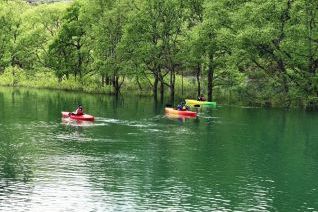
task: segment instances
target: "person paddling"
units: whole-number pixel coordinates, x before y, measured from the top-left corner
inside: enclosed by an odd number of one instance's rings
[[[78,105],[77,109],[74,111],[76,112],[72,112],[71,115],[78,115],[76,116],[84,115],[84,111],[82,105]]]
[[[206,101],[206,99],[202,93],[198,98],[198,101]]]
[[[177,110],[181,111],[185,111],[189,110],[189,107],[185,105],[187,104],[183,101],[178,105],[177,106]]]

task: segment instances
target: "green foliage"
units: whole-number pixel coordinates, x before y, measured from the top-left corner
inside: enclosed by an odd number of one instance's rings
[[[129,1],[114,1],[112,2],[106,2],[105,7],[100,15],[98,23],[92,28],[95,39],[93,42],[94,48],[93,55],[94,61],[93,65],[96,70],[103,76],[107,76],[111,78],[112,84],[114,88],[114,92],[118,93],[120,89],[125,78],[126,73],[128,68],[122,52],[120,50],[120,44],[122,39],[123,33],[123,29],[127,21],[127,18],[132,9],[129,6]]]
[[[57,35],[61,28],[63,15],[66,9],[66,4],[55,3],[57,4],[45,4],[33,7],[28,10],[23,14],[24,26],[24,32],[19,42],[21,50],[21,56],[23,56],[26,66],[25,68],[31,70],[37,67],[46,67],[50,65],[47,62],[49,55],[49,46],[53,41]]]
[[[89,63],[90,57],[90,47],[86,46],[86,25],[87,21],[81,17],[81,12],[82,6],[80,2],[74,2],[66,11],[61,28],[58,34],[54,40],[49,47],[49,64],[56,72],[57,76],[61,79],[65,75],[73,74],[76,77],[82,78],[85,73],[87,64]]]
[[[27,9],[28,7],[25,2],[16,0],[17,1],[12,1],[0,2],[0,71],[2,71],[8,66],[13,66],[17,65],[21,67],[23,66],[21,63],[19,52],[20,51],[19,44],[19,37],[23,35],[23,30],[22,23],[23,25],[22,17],[23,11]]]
[[[21,69],[17,67],[7,67],[4,72],[1,76],[1,83],[4,85],[13,86],[17,86],[19,81],[23,81],[26,80],[26,76],[25,72]]]
[[[70,3],[41,4],[32,6],[21,0],[0,1],[0,85],[25,86],[118,94],[133,91],[146,95],[153,93],[156,98],[158,88],[162,98],[168,88],[172,98],[184,91],[184,97],[193,97],[200,93],[208,94],[209,99],[216,98],[223,101],[238,101],[250,104],[293,107],[298,106],[316,109],[318,94],[318,79],[317,75],[318,65],[318,2],[313,0],[286,1],[264,0],[220,0],[216,1],[200,0],[77,0]]]

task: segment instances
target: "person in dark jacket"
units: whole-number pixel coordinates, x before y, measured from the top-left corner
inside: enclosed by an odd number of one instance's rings
[[[202,93],[198,98],[198,101],[206,101],[206,99]]]
[[[84,115],[84,111],[82,105],[78,105],[77,110],[76,108],[75,112],[72,112],[72,115]]]
[[[188,105],[187,107],[185,101],[182,101],[181,103],[177,105],[177,110],[181,111],[185,111],[190,109],[189,108]]]

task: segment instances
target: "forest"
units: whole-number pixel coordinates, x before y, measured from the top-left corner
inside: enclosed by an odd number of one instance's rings
[[[0,0],[0,85],[32,87],[71,90],[119,95],[126,94],[152,95],[155,99],[163,101],[166,97],[172,102],[177,98],[195,97],[203,93],[208,99],[225,103],[272,107],[299,107],[311,110],[318,110],[318,0],[219,0],[215,1],[205,0],[77,0],[70,2],[43,4],[33,4],[20,0]]]

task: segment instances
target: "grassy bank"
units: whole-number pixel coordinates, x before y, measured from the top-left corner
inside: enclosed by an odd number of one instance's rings
[[[0,76],[0,85],[3,86],[48,89],[83,92],[87,93],[106,94],[110,95],[114,93],[113,87],[110,85],[102,85],[100,75],[86,75],[81,79],[77,79],[73,76],[59,80],[52,70],[37,70],[27,71],[17,68],[9,67]],[[273,92],[268,87],[268,93],[265,93],[256,89],[247,89],[249,85],[242,85],[231,88],[224,86],[214,86],[213,99],[220,104],[239,105],[263,107],[285,107],[284,103],[286,102],[286,96],[278,95],[279,94],[273,95]],[[147,79],[141,77],[137,79],[132,77],[126,77],[120,93],[125,96],[129,95],[148,96],[152,96],[152,87],[148,80],[153,81],[152,77],[150,74]],[[197,86],[195,78],[187,77],[182,78],[181,76],[177,75],[175,88],[176,100],[183,98],[196,98],[197,92]],[[289,107],[299,107],[304,108],[310,104],[314,105],[318,104],[316,99],[310,99],[312,102],[307,102],[305,97],[294,94],[295,98],[290,103]],[[201,85],[203,94],[207,95],[207,82],[202,80]],[[165,86],[165,100],[169,95],[169,88]]]
[[[76,91],[88,93],[108,94],[110,95],[114,93],[113,87],[110,85],[103,85],[99,75],[86,75],[81,79],[77,79],[73,76],[59,80],[56,76],[53,71],[49,70],[35,70],[27,72],[21,69],[13,67],[9,67],[0,76],[0,85],[3,86],[18,87],[60,90],[72,91]],[[131,95],[131,94],[143,96],[152,96],[152,88],[148,80],[144,78],[139,78],[138,81],[134,78],[128,78],[127,76],[121,90],[121,94],[126,95]],[[182,97],[182,86],[183,90],[184,97],[195,97],[196,93],[196,87],[195,80],[190,78],[183,78],[183,83],[181,76],[176,76],[176,95]],[[166,97],[169,93],[167,86],[165,90]],[[152,81],[151,76],[149,76],[151,82]]]

